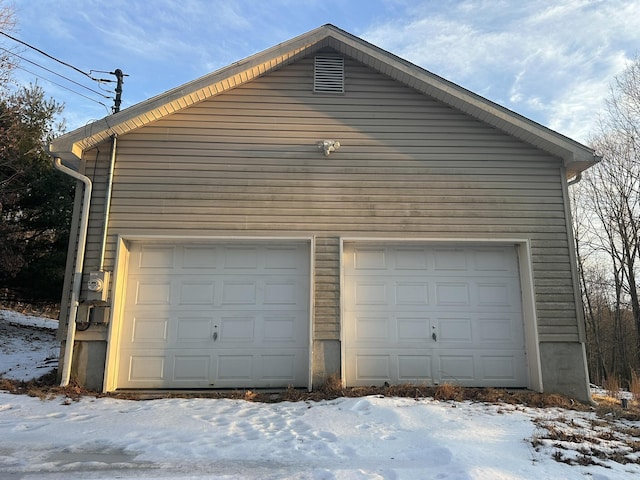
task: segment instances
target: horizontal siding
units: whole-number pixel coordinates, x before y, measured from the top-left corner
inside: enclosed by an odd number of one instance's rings
[[[316,237],[315,266],[315,294],[314,317],[314,338],[318,340],[337,339],[340,335],[339,321],[340,317],[340,272],[339,239],[335,237]]]
[[[531,239],[535,295],[541,339],[575,341],[578,337],[559,160],[348,59],[344,95],[313,94],[313,59],[306,59],[119,137],[106,261],[108,269],[113,267],[116,235],[235,236],[316,235],[315,280],[315,338],[339,339],[339,236],[473,239],[526,238]],[[100,245],[100,217],[104,196],[104,181],[95,182],[93,214],[88,242],[88,265],[95,265]],[[87,173],[95,172],[98,179],[106,176],[109,148],[105,144],[96,158],[96,151],[87,154]],[[316,144],[326,138],[341,141],[340,149],[326,157]]]

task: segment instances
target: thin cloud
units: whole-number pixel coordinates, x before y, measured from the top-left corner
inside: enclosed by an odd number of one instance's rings
[[[156,95],[326,23],[332,23],[458,84],[571,137],[584,141],[612,81],[639,52],[630,50],[640,44],[640,2],[628,0],[566,0],[559,2],[544,0],[389,0],[313,0],[302,2],[295,0],[273,0],[269,2],[206,0],[156,0],[152,2],[134,0],[58,0],[15,0],[20,37],[85,70],[121,68],[126,74],[123,107]],[[85,108],[79,99],[69,98],[67,111]]]
[[[608,91],[606,87],[636,54],[621,47],[640,39],[640,3],[624,1],[591,1],[575,0],[557,4],[541,1],[517,2],[445,2],[440,8],[428,1],[409,8],[399,16],[365,31],[365,38],[465,87],[576,139],[584,141]]]

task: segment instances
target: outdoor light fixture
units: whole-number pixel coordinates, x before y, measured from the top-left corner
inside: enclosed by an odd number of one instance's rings
[[[333,140],[323,140],[318,143],[318,147],[319,149],[323,149],[324,151],[325,156],[329,156],[329,155],[340,147],[340,142]]]

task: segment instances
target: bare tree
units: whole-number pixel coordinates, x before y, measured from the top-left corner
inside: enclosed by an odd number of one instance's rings
[[[590,233],[593,229],[593,222],[583,200],[590,191],[584,182],[575,186],[570,190],[572,211],[579,278],[583,300],[584,316],[586,325],[587,359],[590,376],[593,381],[602,384],[609,375],[609,363],[606,358],[608,351],[605,330],[605,319],[609,310],[609,301],[608,297],[609,287],[606,276],[597,260],[598,250],[591,238]]]
[[[0,90],[6,90],[12,76],[12,72],[17,64],[14,52],[15,47],[12,47],[0,38]],[[14,31],[16,24],[14,10],[4,2],[0,0],[0,31],[8,33]]]
[[[606,316],[611,325],[612,340],[609,354],[600,351],[598,355],[600,359],[608,357],[607,366],[600,368],[628,380],[632,369],[640,369],[640,300],[638,290],[640,255],[640,58],[638,58],[614,81],[598,133],[591,140],[592,147],[603,157],[602,162],[589,170],[580,186],[576,216],[582,223],[575,226],[582,235],[587,231],[590,235],[576,238],[581,264],[583,289],[587,296],[597,289],[587,283],[594,280],[585,273],[587,268],[598,269],[605,268],[609,294],[604,298],[610,298],[611,304]],[[604,317],[594,318],[593,297],[585,298],[587,323],[603,321]],[[606,341],[599,337],[590,347],[600,349]],[[602,333],[602,329],[591,328],[593,332]]]

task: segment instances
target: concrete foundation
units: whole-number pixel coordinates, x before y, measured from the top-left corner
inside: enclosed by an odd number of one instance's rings
[[[340,341],[336,340],[316,340],[313,344],[312,375],[313,388],[316,389],[323,385],[331,375],[335,375],[340,376],[341,370],[341,350]]]
[[[592,399],[590,394],[588,373],[586,369],[586,362],[584,344],[578,343],[544,342],[540,342],[540,351],[544,393],[558,393],[572,397],[582,402],[591,403]]]
[[[106,342],[102,341],[77,341],[75,345],[73,356],[71,377],[77,380],[79,384],[89,389],[97,391],[102,391],[106,356]]]
[[[590,393],[588,373],[586,369],[584,345],[579,343],[541,342],[540,349],[544,393],[559,393],[574,398],[579,401],[588,403],[592,401]],[[72,370],[72,377],[81,385],[91,390],[102,391],[106,353],[106,341],[77,341],[74,350]],[[333,375],[340,377],[341,371],[341,351],[340,340],[315,340],[313,346],[312,369],[312,380],[314,389],[318,389]]]

